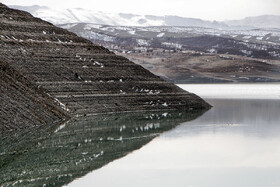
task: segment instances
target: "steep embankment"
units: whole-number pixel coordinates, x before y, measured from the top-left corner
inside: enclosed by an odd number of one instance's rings
[[[0,4],[0,61],[6,62],[10,67],[19,72],[38,87],[57,100],[61,107],[67,111],[70,115],[85,115],[89,114],[128,111],[151,110],[198,109],[209,108],[208,104],[198,97],[162,80],[139,65],[137,65],[125,58],[118,56],[104,48],[93,44],[89,41],[82,38],[66,30],[58,28],[51,24],[22,11],[12,9]],[[20,108],[15,114],[19,114],[23,112]],[[13,123],[17,126],[20,125],[11,121],[8,123]],[[2,110],[1,115],[5,116]]]
[[[54,100],[37,88],[24,77],[4,63],[0,61],[0,104],[1,102],[0,115],[1,123],[0,127],[0,131],[5,130],[11,130],[23,128],[32,127],[43,124],[49,124],[61,121],[63,119],[67,118],[67,115],[55,104]]]

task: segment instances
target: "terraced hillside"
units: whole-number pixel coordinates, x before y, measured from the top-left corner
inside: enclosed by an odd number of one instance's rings
[[[55,100],[44,93],[34,85],[17,72],[11,68],[6,64],[0,61],[0,104],[1,102],[0,115],[1,123],[0,127],[0,131],[5,130],[11,130],[20,129],[24,128],[37,126],[43,124],[50,124],[62,121],[62,120],[67,118],[68,115],[59,107],[55,104]]]
[[[164,81],[139,65],[133,63],[127,59],[116,55],[103,47],[97,46],[86,40],[66,30],[62,29],[22,11],[11,9],[0,3],[0,60],[19,73],[38,88],[48,94],[49,97],[55,99],[59,106],[71,115],[86,115],[90,114],[127,111],[155,110],[196,109],[208,108],[210,106],[200,98]],[[1,115],[7,115],[2,110]],[[16,114],[21,113],[19,108]],[[7,116],[7,118],[13,118],[13,116]]]

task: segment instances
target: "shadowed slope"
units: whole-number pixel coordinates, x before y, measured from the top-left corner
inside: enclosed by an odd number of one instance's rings
[[[0,112],[1,125],[0,126],[0,131],[5,130],[11,130],[29,127],[32,127],[43,124],[50,124],[61,121],[63,119],[67,118],[67,116],[63,110],[56,104],[55,105],[55,100],[50,97],[41,90],[36,87],[31,83],[24,77],[4,63],[0,61],[0,95],[1,93],[0,101],[1,105]]]

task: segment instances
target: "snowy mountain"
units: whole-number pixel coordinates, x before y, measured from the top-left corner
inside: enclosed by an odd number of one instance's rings
[[[225,23],[231,26],[252,26],[260,28],[280,28],[280,16],[270,15],[264,15],[262,16],[252,17],[248,17],[244,19],[240,20],[225,21]]]
[[[123,13],[115,14],[96,11],[79,8],[63,9],[55,9],[44,6],[40,6],[36,5],[32,6],[22,6],[12,5],[9,7],[13,8],[26,11],[32,14],[33,16],[41,18],[54,24],[79,23],[90,23],[107,25],[118,26],[175,26],[198,27],[212,28],[219,29],[217,28],[230,29],[259,28],[280,28],[280,16],[267,15],[255,17],[250,17],[240,20],[230,20],[222,22],[201,20],[201,19],[178,17],[180,16],[163,16],[143,15],[127,14]]]
[[[199,19],[191,18],[187,18],[176,16],[164,16],[142,15],[129,14],[121,13],[117,14],[107,13],[79,8],[63,9],[55,9],[44,6],[40,6],[36,5],[32,6],[22,6],[12,5],[11,8],[13,8],[26,11],[32,14],[33,16],[41,18],[54,24],[77,23],[90,23],[107,25],[118,26],[122,25],[123,26],[177,26],[214,28],[233,29],[256,28],[280,28],[280,16],[267,15],[255,17],[250,17],[240,20],[230,20],[222,22],[212,21],[207,21]]]
[[[203,21],[205,20],[190,18],[186,18],[175,16],[163,16],[143,15],[139,15],[119,13],[119,14],[106,13],[98,11],[88,10],[79,8],[65,9],[53,9],[48,7],[35,5],[33,6],[9,6],[13,8],[26,11],[32,14],[33,16],[41,18],[54,24],[77,23],[91,23],[109,25],[136,26],[186,26],[203,27],[212,28],[229,27],[225,24],[220,22]]]
[[[74,23],[70,24],[60,24],[59,27],[63,28],[75,33],[80,36],[90,40],[94,43],[104,46],[113,51],[133,51],[141,50],[146,51],[151,49],[178,50],[192,50],[215,53],[226,54],[235,54],[243,56],[272,59],[280,59],[280,29],[254,29],[240,30],[218,29],[198,27],[155,26],[150,27],[122,26],[116,26],[81,23]]]

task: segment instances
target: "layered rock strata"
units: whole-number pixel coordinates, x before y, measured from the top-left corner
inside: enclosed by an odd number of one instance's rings
[[[30,82],[24,77],[6,64],[0,61],[0,101],[1,105],[0,112],[0,131],[7,130],[12,130],[25,128],[32,127],[44,124],[50,124],[60,122],[64,119],[69,118],[68,114],[58,107],[54,99],[50,97],[45,93]]]
[[[95,45],[89,41],[78,36],[66,30],[57,27],[47,22],[33,16],[27,12],[11,9],[0,3],[0,61],[7,64],[11,68],[33,84],[57,103],[57,107],[62,108],[69,116],[116,112],[154,110],[187,110],[208,108],[210,106],[196,95],[187,92],[170,83],[166,82],[148,71],[141,66],[135,64],[124,57],[118,56],[103,47]],[[10,109],[6,108],[4,113],[1,109],[1,115],[13,120]],[[9,101],[3,101],[2,94],[10,94],[1,89],[1,105]],[[14,114],[20,114],[25,110],[19,107]],[[35,109],[40,113],[45,108]],[[22,125],[15,122],[9,121],[15,125]],[[31,103],[28,101],[21,101],[24,103]],[[18,117],[20,122],[22,117]],[[15,98],[14,102],[18,102]],[[1,117],[1,124],[3,120]]]

